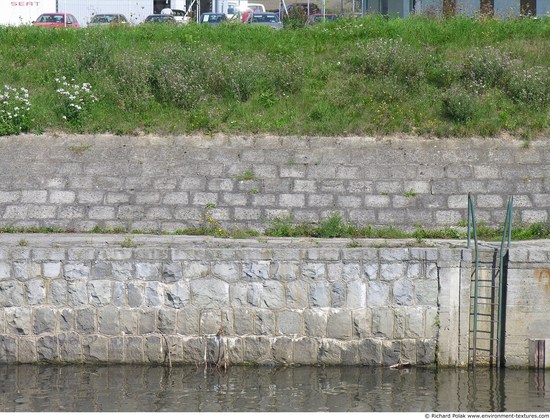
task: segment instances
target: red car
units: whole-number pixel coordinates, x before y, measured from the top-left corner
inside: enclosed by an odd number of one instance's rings
[[[60,13],[43,13],[33,22],[33,26],[46,27],[69,27],[76,28],[80,26],[76,18],[72,14]]]

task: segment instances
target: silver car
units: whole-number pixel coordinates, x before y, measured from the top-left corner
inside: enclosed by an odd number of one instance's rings
[[[129,23],[126,17],[122,14],[97,14],[93,16],[87,26],[101,25],[120,24],[127,24]]]
[[[274,13],[250,13],[247,17],[246,24],[257,25],[262,25],[271,27],[275,29],[279,29],[283,28],[283,24],[279,18],[278,14]]]

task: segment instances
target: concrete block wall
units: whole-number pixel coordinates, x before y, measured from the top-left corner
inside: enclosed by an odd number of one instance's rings
[[[506,318],[506,349],[505,358],[507,366],[530,366],[529,354],[534,341],[544,341],[550,339],[550,317],[548,308],[550,304],[550,250],[547,243],[531,242],[511,250],[508,271],[508,284]],[[550,346],[546,345],[545,358],[550,360]]]
[[[411,230],[418,224],[428,227],[456,226],[467,219],[467,194],[471,191],[476,201],[476,215],[479,221],[496,226],[504,222],[507,198],[511,195],[515,196],[514,222],[527,224],[549,220],[550,206],[550,152],[545,141],[530,141],[528,148],[520,141],[511,139],[327,138],[285,137],[185,137],[35,136],[0,137],[0,227],[56,227],[78,231],[88,231],[97,226],[146,231],[175,231],[204,224],[206,219],[214,219],[223,229],[242,228],[263,231],[271,226],[272,220],[281,215],[293,215],[295,222],[320,222],[336,210],[347,220],[359,226],[395,226]]]
[[[231,363],[391,365],[401,361],[416,364],[435,363],[440,323],[453,329],[458,322],[449,306],[448,287],[440,287],[440,272],[453,272],[463,258],[462,249],[434,248],[348,247],[349,240],[271,240],[267,241],[158,236],[132,236],[133,247],[122,247],[124,236],[40,235],[4,236],[0,250],[0,362],[105,362],[142,363],[163,361],[164,335],[170,345],[172,362],[202,362],[217,358],[216,334],[223,328],[222,341]],[[458,357],[446,356],[444,363],[458,364]],[[449,339],[450,346],[456,346],[457,339]],[[452,352],[443,344],[442,353]]]

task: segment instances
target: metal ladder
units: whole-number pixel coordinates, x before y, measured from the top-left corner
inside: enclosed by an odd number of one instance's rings
[[[504,343],[502,338],[504,331],[506,296],[506,270],[512,230],[512,219],[513,197],[509,197],[500,248],[485,244],[482,250],[477,238],[477,226],[473,198],[469,192],[468,197],[468,248],[471,249],[471,238],[473,233],[474,249],[474,266],[471,279],[470,294],[469,363],[475,368],[477,363],[499,367],[503,365],[503,351]]]

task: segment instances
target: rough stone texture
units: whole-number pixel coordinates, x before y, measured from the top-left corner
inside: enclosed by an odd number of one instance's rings
[[[300,239],[225,240],[208,237],[132,236],[137,248],[121,248],[122,236],[32,236],[33,248],[20,249],[20,235],[5,235],[0,243],[1,280],[0,285],[0,362],[163,362],[164,335],[170,343],[174,361],[204,362],[204,349],[212,359],[219,355],[221,338],[232,363],[293,364],[391,365],[400,361],[429,365],[437,360],[442,365],[464,365],[467,361],[469,307],[460,302],[469,301],[472,258],[470,250],[435,241],[427,248],[373,248],[366,245],[380,242],[360,241],[361,247],[349,248],[347,239],[305,241]],[[547,242],[524,244],[511,252],[509,265],[506,349],[506,361],[511,365],[527,365],[529,356],[526,341],[548,338],[550,320],[547,315],[550,253]]]

